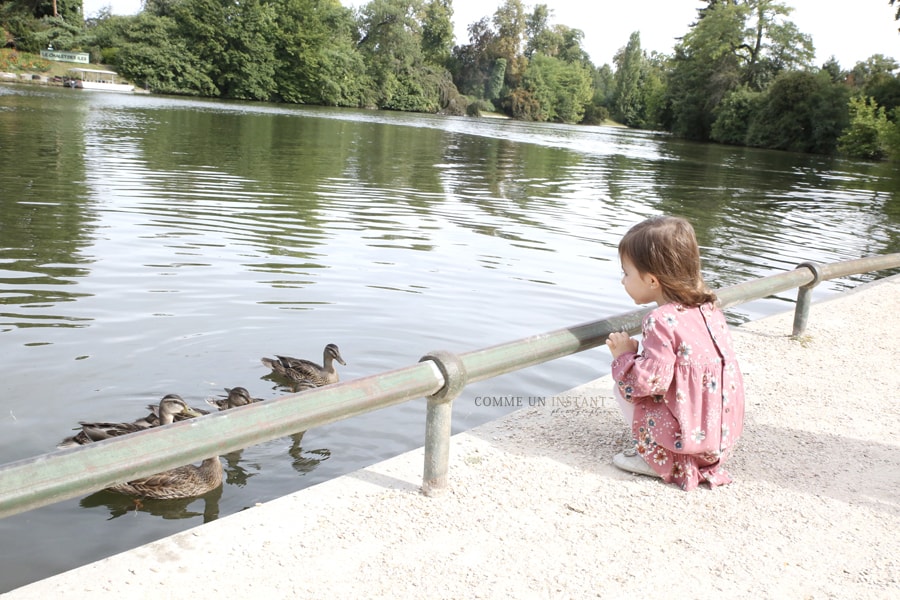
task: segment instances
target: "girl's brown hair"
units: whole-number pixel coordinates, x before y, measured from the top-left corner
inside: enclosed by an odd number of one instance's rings
[[[716,301],[716,296],[706,286],[702,278],[699,248],[694,229],[688,221],[682,218],[667,216],[660,216],[648,219],[632,227],[621,240],[618,248],[620,257],[627,257],[641,273],[654,275],[659,282],[666,300],[680,303],[686,306],[698,306],[705,303]]]

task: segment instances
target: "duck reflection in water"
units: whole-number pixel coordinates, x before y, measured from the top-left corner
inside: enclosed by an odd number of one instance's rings
[[[305,474],[310,472],[316,468],[320,462],[328,459],[331,455],[330,450],[324,448],[305,451],[301,445],[303,437],[306,432],[301,432],[290,435],[291,444],[288,453],[292,459],[292,466],[294,470],[301,474]]]
[[[309,473],[321,462],[331,457],[330,450],[324,448],[304,451],[301,444],[305,431],[301,431],[290,435],[291,445],[288,450],[294,470],[301,474]],[[243,487],[247,484],[247,480],[256,474],[248,471],[242,464],[243,449],[221,455],[225,462],[224,470],[227,484]],[[223,410],[252,403],[264,401],[260,398],[252,398],[244,387],[226,388],[227,397],[223,398],[207,399],[209,404]],[[300,391],[320,387],[311,381],[302,380],[294,383],[291,387],[291,391]],[[262,466],[258,463],[250,463],[256,472],[260,471]]]
[[[158,500],[160,499],[143,499],[139,500],[108,490],[102,490],[81,499],[78,505],[82,508],[97,508],[103,506],[109,510],[110,516],[108,520],[115,519],[129,513],[136,513],[141,512],[171,520],[202,517],[204,523],[208,523],[217,519],[219,515],[219,503],[223,490],[223,485],[218,487],[201,496],[189,498]]]

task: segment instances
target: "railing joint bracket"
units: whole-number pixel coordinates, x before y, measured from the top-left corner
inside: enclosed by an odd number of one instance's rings
[[[813,280],[809,283],[800,287],[809,289],[813,288],[825,279],[821,270],[821,266],[817,263],[809,261],[798,264],[797,269],[805,267],[811,271],[813,275]]]
[[[467,374],[465,366],[461,358],[452,352],[441,350],[430,352],[421,358],[419,362],[430,361],[434,362],[444,378],[444,387],[427,398],[434,402],[451,401],[457,397],[467,384]]]

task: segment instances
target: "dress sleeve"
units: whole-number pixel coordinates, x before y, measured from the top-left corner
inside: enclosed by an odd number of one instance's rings
[[[673,326],[662,312],[662,307],[648,314],[643,323],[642,353],[623,353],[611,363],[612,375],[623,397],[630,402],[635,402],[645,397],[665,395],[672,381],[676,359],[674,344]]]

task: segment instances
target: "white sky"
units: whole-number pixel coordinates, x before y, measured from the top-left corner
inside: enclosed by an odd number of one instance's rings
[[[584,31],[584,46],[596,65],[612,63],[613,54],[626,44],[632,32],[639,31],[643,50],[671,53],[677,38],[685,34],[696,17],[696,10],[706,5],[699,0],[545,0],[541,2],[525,0],[527,11],[540,2],[553,8],[551,21]],[[833,54],[844,69],[848,69],[876,53],[900,60],[900,23],[893,20],[894,9],[887,0],[781,0],[784,4],[796,8],[790,18],[802,32],[811,35],[817,53],[816,64],[820,65]],[[485,16],[490,17],[503,0],[453,0],[455,30],[458,44],[468,42],[467,26]],[[133,14],[139,11],[142,0],[83,0],[84,15],[91,16],[103,7],[110,6],[114,14]],[[358,6],[366,2],[358,0],[341,0],[347,6]]]

